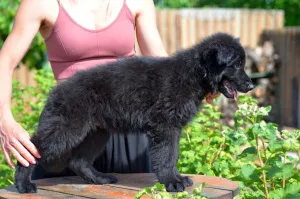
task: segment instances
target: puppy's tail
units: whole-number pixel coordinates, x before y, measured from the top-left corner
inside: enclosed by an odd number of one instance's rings
[[[37,148],[40,154],[43,161],[48,161],[56,159],[66,153],[71,151],[74,148],[80,144],[91,130],[91,126],[86,123],[82,122],[78,122],[77,124],[72,123],[72,125],[64,125],[61,119],[51,119],[47,118],[47,120],[39,123],[38,131],[32,138],[32,142]]]

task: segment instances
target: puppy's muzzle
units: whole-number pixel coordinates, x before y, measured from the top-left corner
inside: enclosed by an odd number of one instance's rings
[[[246,92],[251,91],[254,87],[253,83],[251,80],[249,82],[248,80],[245,84],[245,86]]]

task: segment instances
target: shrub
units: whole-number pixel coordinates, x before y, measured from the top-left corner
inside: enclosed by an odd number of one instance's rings
[[[239,97],[239,108],[236,112],[234,117],[235,125],[233,129],[220,123],[222,116],[218,107],[206,104],[203,107],[201,112],[184,128],[180,144],[180,154],[178,164],[178,168],[181,173],[198,174],[216,176],[227,178],[236,181],[240,184],[240,193],[236,198],[250,199],[265,198],[275,199],[286,198],[284,199],[300,198],[300,194],[299,157],[292,157],[288,155],[289,150],[300,154],[300,131],[296,130],[292,132],[283,131],[279,131],[276,124],[271,123],[267,123],[262,119],[270,113],[271,107],[258,107],[256,100],[246,95],[243,95]],[[158,183],[152,187],[144,188],[137,196],[138,199],[141,195],[147,195],[153,198],[192,198],[194,197],[201,198],[200,193],[196,196],[184,192],[180,195],[176,195],[172,196],[165,191],[164,186]]]
[[[221,115],[216,106],[209,105],[205,105],[196,118],[185,127],[180,143],[180,155],[178,163],[179,171],[183,173],[209,175],[227,178],[239,182],[241,190],[240,198],[300,198],[300,188],[299,163],[299,158],[293,157],[288,155],[289,150],[300,154],[300,131],[296,130],[292,132],[283,131],[279,131],[276,124],[270,123],[266,123],[263,119],[270,111],[272,107],[258,107],[256,100],[245,95],[239,97],[239,109],[235,114],[235,125],[234,129],[224,126],[220,123]]]
[[[1,0],[0,3],[0,50],[2,47],[4,42],[11,31],[13,26],[15,15],[21,0]],[[46,60],[47,60],[45,51],[46,47],[43,39],[39,33],[34,39],[31,45],[31,47],[26,54],[22,60],[23,63],[30,68],[36,68],[41,69],[39,68],[45,67]]]

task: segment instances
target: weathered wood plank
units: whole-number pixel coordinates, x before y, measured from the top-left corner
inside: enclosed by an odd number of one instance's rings
[[[25,199],[36,199],[40,198],[44,199],[49,198],[69,198],[73,199],[91,198],[96,199],[101,198],[105,199],[116,198],[125,199],[133,198],[142,188],[152,186],[158,181],[154,174],[139,173],[137,174],[114,174],[119,180],[117,184],[101,185],[88,184],[83,180],[77,176],[43,179],[35,181],[38,188],[38,194],[19,194],[13,186],[0,190],[0,198],[12,199],[16,198]],[[221,178],[208,176],[196,175],[186,175],[191,177],[194,182],[194,186],[186,188],[188,192],[192,192],[193,189],[199,186],[203,183],[205,183],[202,194],[208,197],[216,199],[218,198],[223,199],[228,199],[232,198],[238,194],[238,184],[234,182]]]

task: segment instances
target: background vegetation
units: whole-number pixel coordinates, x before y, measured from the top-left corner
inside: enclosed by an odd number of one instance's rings
[[[14,19],[18,6],[21,1],[22,0],[1,0],[0,3],[0,49],[1,49],[4,42],[13,27]],[[40,69],[44,67],[46,63],[47,59],[45,51],[45,46],[44,41],[40,34],[38,34],[38,35],[34,40],[29,50],[26,54],[22,62],[31,69],[33,68]]]
[[[220,121],[222,114],[217,106],[208,105],[204,105],[201,112],[185,127],[180,143],[180,154],[177,167],[181,173],[196,174],[215,176],[226,178],[238,182],[240,186],[240,193],[235,199],[296,199],[300,198],[300,165],[299,158],[291,156],[289,152],[292,151],[300,154],[300,131],[296,130],[292,132],[283,131],[279,131],[276,124],[266,122],[262,119],[270,113],[271,107],[258,107],[256,100],[245,95],[239,95],[239,109],[235,114],[234,119],[235,123],[234,128],[222,125]],[[157,185],[143,190],[139,194],[148,195],[154,198],[161,194],[167,198],[168,194],[160,186]],[[174,198],[182,198],[182,196],[187,196],[187,191],[184,195],[174,196]],[[195,197],[200,198],[200,196],[189,195],[188,199]],[[157,189],[161,190],[161,193],[157,192]]]

